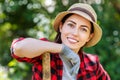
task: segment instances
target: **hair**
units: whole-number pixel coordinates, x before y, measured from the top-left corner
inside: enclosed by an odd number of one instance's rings
[[[57,43],[62,43],[61,37],[61,33],[59,29],[58,28],[57,36],[56,34],[55,41]],[[61,21],[63,25],[67,19],[74,14],[72,13],[65,15]],[[94,27],[92,22],[90,22],[91,24],[91,29],[90,34],[94,33]],[[81,51],[81,50],[82,49],[78,50]]]

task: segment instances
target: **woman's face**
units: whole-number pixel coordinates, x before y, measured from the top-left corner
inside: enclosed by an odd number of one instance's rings
[[[89,21],[86,19],[78,15],[74,14],[72,15],[67,19],[66,20],[63,24],[61,23],[59,28],[61,33],[61,37],[62,43],[63,43],[73,50],[77,53],[79,52],[77,51],[79,51],[81,47],[83,47],[86,43],[87,42],[92,38],[92,34],[90,34],[91,29],[91,25],[90,21]]]

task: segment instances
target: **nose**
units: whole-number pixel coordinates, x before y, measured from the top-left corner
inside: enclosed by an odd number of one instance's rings
[[[78,29],[76,28],[74,29],[73,29],[72,33],[74,36],[78,36]]]

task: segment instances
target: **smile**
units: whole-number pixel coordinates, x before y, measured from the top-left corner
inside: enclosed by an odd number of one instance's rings
[[[73,38],[69,37],[67,37],[68,41],[72,43],[76,43],[79,42],[79,41]]]

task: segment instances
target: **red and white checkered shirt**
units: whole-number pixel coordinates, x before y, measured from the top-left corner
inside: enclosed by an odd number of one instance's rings
[[[110,78],[106,71],[105,71],[100,63],[98,58],[97,56],[92,54],[88,54],[84,52],[80,52],[79,54],[81,61],[80,66],[77,77],[77,80],[110,80]],[[32,80],[43,80],[42,77],[42,56],[40,56],[33,58],[25,58],[27,57],[22,58],[17,56],[12,52],[12,57],[21,62],[25,62],[33,64],[32,71],[33,71]],[[51,53],[50,52],[51,62],[50,61],[51,69],[51,80],[62,80],[63,69],[63,65],[62,61],[59,56],[59,54]],[[15,42],[21,41],[24,38],[20,38],[14,41],[13,42],[11,46],[13,46]],[[42,40],[44,40],[43,38]]]

